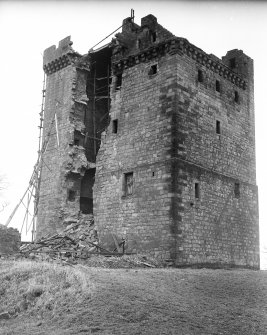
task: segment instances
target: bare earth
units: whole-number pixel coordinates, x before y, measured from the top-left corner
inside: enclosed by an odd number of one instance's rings
[[[99,335],[140,334],[218,335],[220,334],[267,335],[267,272],[247,270],[213,270],[209,269],[123,268],[117,269],[89,267],[81,265],[65,266],[49,263],[39,263],[27,261],[0,261],[0,313],[9,312],[10,319],[0,320],[0,335],[28,335],[95,334]]]

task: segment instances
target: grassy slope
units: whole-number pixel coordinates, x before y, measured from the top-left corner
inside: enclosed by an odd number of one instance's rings
[[[261,271],[257,272],[248,270],[168,269],[115,269],[89,268],[79,265],[72,267],[63,267],[56,264],[27,262],[2,262],[0,264],[0,311],[8,311],[14,314],[11,319],[0,321],[0,335],[78,334],[179,334],[183,335],[200,334],[223,334],[236,335],[267,334],[267,272]]]

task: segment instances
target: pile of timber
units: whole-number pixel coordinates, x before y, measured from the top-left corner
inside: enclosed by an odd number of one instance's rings
[[[99,244],[96,230],[94,229],[93,218],[92,218],[91,222],[86,224],[83,222],[79,222],[71,224],[60,233],[45,236],[30,243],[23,243],[20,249],[20,255],[27,258],[46,260],[54,259],[55,260],[72,261],[76,259],[85,259],[91,256],[90,255],[98,253],[110,255],[114,255],[114,253],[102,248]]]

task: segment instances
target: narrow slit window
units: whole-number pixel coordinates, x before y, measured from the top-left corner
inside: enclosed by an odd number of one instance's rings
[[[221,134],[221,125],[220,121],[217,120],[216,123],[216,132],[217,134]]]
[[[220,81],[216,80],[216,90],[217,92],[221,92],[221,86]]]
[[[116,76],[116,90],[120,90],[122,85],[122,74],[120,74]]]
[[[195,183],[195,198],[198,199],[200,198],[200,188],[199,183]]]
[[[230,68],[232,69],[236,68],[236,59],[235,58],[231,58],[229,62],[230,64]]]
[[[125,196],[127,196],[133,194],[133,172],[129,172],[131,173],[126,173],[125,176]]]
[[[239,198],[240,196],[240,183],[235,183],[234,188],[234,192],[235,198]]]
[[[237,91],[235,91],[234,100],[237,104],[239,101],[239,95]]]
[[[148,73],[149,75],[153,75],[157,73],[158,71],[158,69],[157,64],[155,64],[151,66]]]
[[[141,49],[142,43],[141,45],[141,40],[139,39],[137,39],[137,48],[140,49]]]
[[[198,82],[203,82],[204,81],[203,72],[202,70],[198,70]]]
[[[156,32],[152,32],[151,35],[151,40],[153,43],[156,42],[157,37],[157,33]]]
[[[118,120],[116,119],[112,121],[112,133],[113,133],[117,134],[118,130]]]

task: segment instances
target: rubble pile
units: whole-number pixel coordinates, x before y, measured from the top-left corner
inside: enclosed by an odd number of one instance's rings
[[[102,249],[99,245],[98,240],[97,233],[94,227],[94,221],[93,216],[88,220],[84,220],[82,219],[75,223],[70,224],[60,233],[52,235],[48,235],[37,240],[33,243],[29,243],[23,244],[20,248],[20,254],[25,257],[44,260],[54,259],[67,260],[73,260],[79,258],[87,258],[90,254],[97,253]]]

